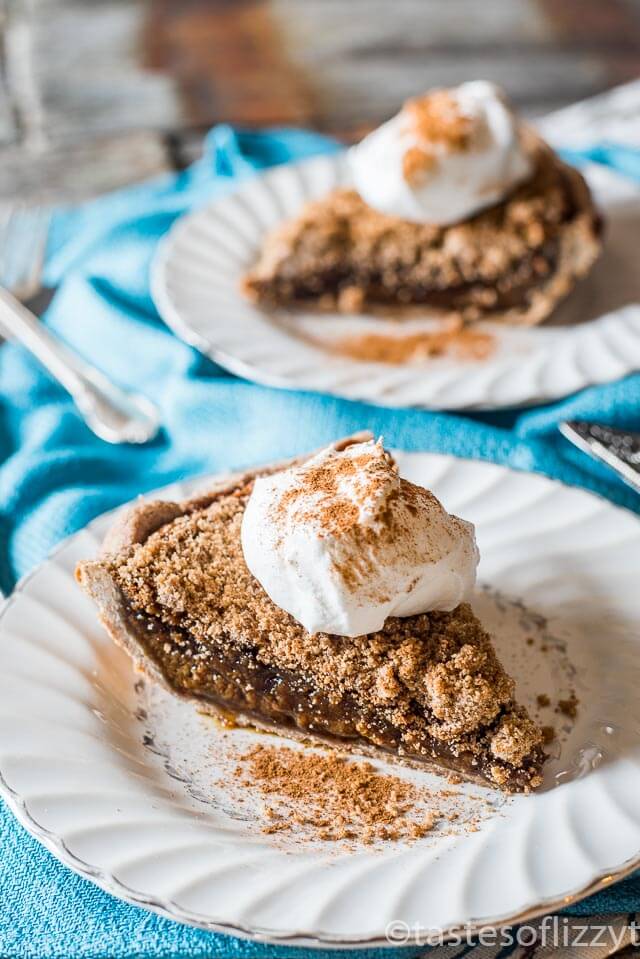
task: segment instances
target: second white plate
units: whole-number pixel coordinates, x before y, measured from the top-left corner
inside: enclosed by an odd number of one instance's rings
[[[240,277],[255,260],[266,232],[286,217],[294,216],[304,203],[350,181],[344,153],[279,167],[241,183],[235,192],[178,221],[160,247],[152,271],[152,293],[160,314],[177,335],[234,373],[265,385],[327,393],[386,406],[443,409],[488,409],[524,405],[553,400],[593,384],[614,380],[640,368],[640,274],[637,269],[636,239],[640,226],[640,189],[603,168],[591,167],[586,173],[607,220],[604,256],[591,274],[543,327],[521,328],[495,323],[478,324],[494,337],[495,349],[483,361],[442,357],[400,365],[354,360],[327,349],[343,336],[399,331],[398,320],[302,312],[294,314],[262,310],[246,301],[239,292]],[[401,320],[405,333],[424,329],[426,320]]]

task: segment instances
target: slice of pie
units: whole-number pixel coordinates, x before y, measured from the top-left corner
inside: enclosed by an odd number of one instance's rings
[[[543,321],[591,268],[601,252],[601,221],[583,177],[547,149],[539,147],[534,178],[516,189],[505,201],[462,223],[442,227],[406,221],[374,211],[353,189],[336,189],[324,198],[307,204],[297,218],[285,222],[266,236],[258,261],[243,279],[242,290],[249,299],[267,308],[310,308],[348,313],[374,312],[388,307],[420,307],[470,321],[487,318],[532,325]]]
[[[586,182],[578,171],[566,165],[532,129],[519,122],[501,90],[489,84],[477,81],[452,90],[436,90],[408,101],[397,115],[367,137],[348,153],[353,186],[341,187],[306,205],[296,217],[284,222],[266,235],[257,261],[242,279],[242,290],[249,299],[268,308],[315,308],[349,313],[385,312],[408,308],[468,323],[485,317],[523,324],[540,323],[589,271],[601,252],[601,222]]]
[[[176,694],[194,702],[201,710],[233,717],[235,722],[292,736],[447,771],[509,791],[529,791],[539,785],[544,758],[541,730],[514,699],[514,684],[498,660],[489,637],[466,602],[451,611],[388,618],[379,632],[353,637],[307,632],[294,618],[274,603],[246,566],[241,543],[241,522],[255,480],[306,458],[240,474],[183,503],[153,501],[127,510],[108,533],[100,559],[79,563],[76,577],[98,606],[100,618],[115,641],[129,653],[137,667]],[[334,445],[339,451],[362,439],[361,435]]]

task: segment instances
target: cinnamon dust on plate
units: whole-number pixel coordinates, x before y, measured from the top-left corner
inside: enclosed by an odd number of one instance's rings
[[[315,838],[323,840],[357,840],[367,843],[383,840],[417,839],[426,835],[434,826],[439,816],[425,805],[425,797],[419,787],[401,778],[380,772],[368,761],[352,761],[336,752],[318,753],[284,747],[258,744],[238,757],[235,774],[242,784],[258,791],[267,803],[264,833],[297,832],[301,827],[311,827]]]
[[[488,333],[466,326],[447,324],[439,328],[401,335],[393,333],[365,333],[342,338],[329,345],[331,351],[362,362],[377,362],[395,365],[407,363],[416,363],[429,359],[446,356],[451,356],[459,360],[478,361],[488,358],[495,347],[495,338]]]

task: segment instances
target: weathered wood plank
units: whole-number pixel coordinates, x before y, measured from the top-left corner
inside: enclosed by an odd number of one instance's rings
[[[0,51],[0,171],[0,194],[35,191],[38,197],[77,198],[153,174],[197,155],[202,131],[220,120],[254,126],[282,123],[316,127],[350,140],[395,111],[403,99],[423,88],[484,76],[503,84],[526,113],[537,114],[592,95],[640,74],[640,0],[399,0],[93,0],[22,0],[18,3],[0,0],[0,11],[14,11]]]
[[[24,3],[5,3],[1,71],[3,95],[0,108],[0,140],[5,142],[0,154],[0,197],[47,202],[67,202],[82,199],[173,168],[162,129],[182,123],[174,83],[169,77],[156,76],[141,65],[140,41],[145,5],[111,0],[90,5],[71,0],[32,0]]]
[[[623,44],[627,41],[634,46],[638,53],[638,40],[640,28],[640,3],[636,0],[557,0],[537,0],[540,9],[558,34],[573,44],[581,45],[585,43],[595,48],[613,44]]]
[[[477,0],[306,0],[190,0],[156,0],[151,9],[146,44],[152,67],[172,73],[181,92],[186,122],[204,127],[220,119],[250,124],[295,122],[350,136],[390,114],[405,97],[422,88],[482,76],[501,82],[527,112],[536,114],[594,94],[637,73],[640,29],[625,0],[607,0],[607,14],[598,11],[602,0],[488,0],[479,6]],[[584,10],[589,28],[583,27]]]
[[[18,137],[18,132],[7,92],[0,87],[0,148],[6,145],[17,142]]]
[[[322,73],[316,75],[316,95],[319,106],[315,124],[322,129],[347,128],[357,124],[374,123],[393,114],[404,99],[432,86],[446,86],[481,77],[503,85],[520,107],[530,113],[537,113],[599,92],[607,87],[608,75],[602,66],[586,55],[567,53],[560,60],[556,54],[539,53],[535,60],[535,68],[523,74],[521,52],[516,50],[498,60],[491,52],[475,51],[464,54],[460,51],[436,51],[427,57],[420,53],[405,53],[401,62],[374,54],[356,59],[326,59]]]
[[[388,50],[400,59],[404,51],[433,49],[452,45],[468,49],[516,42],[534,44],[553,42],[548,19],[535,0],[485,0],[480,4],[474,0],[362,0],[276,0],[270,0],[272,14],[287,37],[287,48],[293,52],[297,47],[313,53],[320,66],[326,57],[360,55],[373,49]]]
[[[637,76],[640,29],[629,16],[601,17],[597,29],[574,34],[570,27],[581,20],[581,0],[549,0],[548,4],[525,0],[498,0],[480,5],[474,0],[398,0],[391,4],[381,0],[352,0],[348,5],[336,0],[272,0],[273,15],[279,22],[287,52],[300,71],[311,80],[319,110],[314,120],[322,129],[346,128],[362,122],[373,123],[392,113],[404,98],[427,86],[452,84],[481,76],[503,84],[519,105],[530,113],[539,113],[594,94],[613,84]],[[618,7],[618,0],[608,0],[606,6]],[[552,6],[557,14],[552,18],[547,8]]]
[[[63,143],[140,130],[168,130],[183,125],[184,117],[174,81],[170,74],[153,73],[143,62],[142,40],[147,4],[125,0],[103,0],[87,4],[81,0],[33,0],[32,32],[32,67],[44,114],[44,133],[50,142]]]
[[[313,110],[311,96],[306,80],[293,66],[284,49],[277,25],[265,0],[191,0],[185,3],[178,0],[157,0],[151,6],[145,34],[146,63],[154,69],[168,73],[174,78],[181,95],[185,125],[206,126],[218,120],[232,120],[237,123],[256,125],[278,122],[303,124],[312,120]]]

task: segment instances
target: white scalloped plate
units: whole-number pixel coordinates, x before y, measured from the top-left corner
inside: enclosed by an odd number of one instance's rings
[[[138,682],[125,655],[111,643],[97,622],[94,608],[72,579],[76,561],[94,554],[113,515],[104,515],[67,541],[17,588],[0,615],[0,782],[3,795],[25,827],[66,864],[118,897],[188,923],[270,941],[359,945],[383,943],[388,922],[406,922],[413,937],[470,924],[476,927],[548,911],[622,876],[640,861],[640,598],[638,587],[640,524],[635,516],[594,496],[538,477],[487,464],[428,454],[398,454],[404,475],[435,490],[448,508],[476,522],[484,585],[474,601],[478,612],[495,634],[499,653],[516,678],[520,697],[536,711],[536,694],[547,693],[554,704],[573,687],[580,701],[575,722],[549,708],[542,717],[559,731],[540,793],[505,798],[490,790],[463,787],[463,804],[481,803],[477,830],[441,824],[423,840],[349,849],[299,836],[297,843],[261,833],[252,795],[242,803],[224,781],[227,749],[259,735],[248,731],[224,732],[192,708]],[[183,497],[202,481],[161,491],[166,497]],[[402,772],[438,789],[443,781],[428,773]]]
[[[640,279],[636,259],[636,238],[640,229],[640,189],[605,169],[591,166],[586,173],[608,221],[604,255],[591,274],[543,327],[521,328],[498,323],[478,324],[495,338],[495,350],[483,361],[438,357],[419,363],[396,365],[353,360],[314,344],[334,345],[338,338],[375,332],[416,332],[429,325],[429,320],[398,320],[303,312],[266,311],[250,304],[239,293],[239,279],[256,258],[265,233],[284,218],[294,215],[305,201],[325,195],[333,187],[350,181],[344,153],[279,167],[241,183],[233,193],[178,221],[160,246],[152,269],[152,294],[160,314],[177,335],[232,372],[268,386],[316,391],[391,407],[418,407],[440,409],[492,409],[553,400],[593,384],[614,380],[640,368]]]

